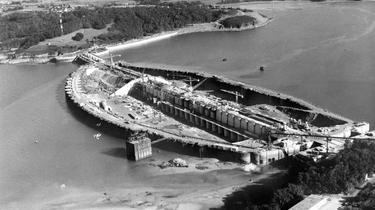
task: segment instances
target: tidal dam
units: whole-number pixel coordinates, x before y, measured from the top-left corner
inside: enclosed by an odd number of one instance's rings
[[[318,159],[337,152],[344,147],[345,142],[355,139],[373,139],[374,132],[369,132],[369,124],[365,122],[356,122],[341,116],[334,114],[294,97],[249,85],[229,80],[225,78],[205,73],[198,73],[159,68],[151,66],[132,65],[126,62],[110,63],[97,56],[88,53],[77,56],[74,62],[81,64],[80,68],[68,77],[65,88],[68,99],[90,114],[119,127],[135,131],[141,131],[153,135],[187,144],[213,148],[231,151],[239,156],[241,161],[261,165],[266,165],[290,156],[299,155],[314,159]]]

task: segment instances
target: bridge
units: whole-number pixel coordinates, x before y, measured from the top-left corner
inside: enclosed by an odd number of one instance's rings
[[[123,68],[113,64],[110,62],[94,54],[90,53],[82,53],[78,55],[77,55],[73,62],[79,64],[88,64],[88,63],[97,65],[97,66],[114,70],[120,71],[126,74],[130,77],[134,79],[142,77],[142,74],[133,70],[125,68]]]

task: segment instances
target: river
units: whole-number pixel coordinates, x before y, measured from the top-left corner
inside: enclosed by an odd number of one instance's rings
[[[228,32],[186,34],[121,52],[122,58],[130,62],[148,62],[182,66],[197,71],[204,71],[225,76],[243,82],[268,88],[295,96],[354,120],[365,121],[375,124],[375,114],[372,109],[375,102],[375,31],[375,4],[369,2],[344,4],[319,5],[298,9],[277,10],[273,11],[267,10],[263,13],[276,17],[274,21],[265,27],[250,31],[232,33]],[[121,137],[105,134],[98,141],[91,136],[100,131],[72,112],[66,104],[64,93],[64,81],[67,74],[77,68],[74,64],[47,64],[45,65],[0,65],[0,72],[0,194],[0,208],[30,209],[37,202],[43,203],[67,195],[62,188],[69,188],[69,193],[102,192],[116,188],[125,188],[139,183],[147,186],[149,175],[144,167],[138,167],[138,163],[128,162],[123,156],[123,141]],[[162,151],[154,157],[174,156],[174,152]],[[265,66],[265,72],[257,71],[260,65]],[[182,182],[186,177],[181,176],[176,182]]]

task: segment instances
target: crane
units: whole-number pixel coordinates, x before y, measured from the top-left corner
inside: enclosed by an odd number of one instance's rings
[[[238,99],[240,96],[243,100],[244,97],[245,96],[237,91],[231,91],[223,89],[219,89],[222,91],[230,94],[235,95],[236,98],[235,99],[236,103],[238,103]]]
[[[101,57],[104,58],[110,58],[111,65],[111,69],[113,65],[114,67],[114,63],[113,58],[117,57],[121,57],[123,55],[119,54],[111,54],[110,52],[108,53],[109,55],[105,57]]]
[[[179,77],[181,77],[185,79],[180,79],[181,81],[185,81],[189,82],[190,87],[193,87],[193,84],[191,83],[195,82],[199,82],[201,80],[199,79],[193,78],[190,76],[180,75],[176,75]],[[174,73],[173,76],[174,77],[175,77]]]
[[[185,76],[189,78],[185,79],[182,79],[182,81],[189,81],[190,88],[191,87],[193,87],[192,83],[193,81],[197,82],[201,81],[198,79],[194,79],[190,76]]]

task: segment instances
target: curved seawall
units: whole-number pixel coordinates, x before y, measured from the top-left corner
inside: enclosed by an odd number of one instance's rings
[[[216,141],[212,139],[200,138],[201,137],[189,136],[180,134],[180,135],[155,127],[147,125],[133,121],[125,120],[123,117],[111,112],[103,109],[90,102],[88,104],[82,96],[83,92],[81,85],[80,75],[84,72],[85,68],[84,66],[78,69],[74,72],[70,73],[66,80],[65,86],[65,90],[67,102],[80,109],[81,109],[88,114],[100,120],[115,126],[124,130],[130,133],[139,131],[146,132],[151,135],[151,139],[155,140],[162,137],[172,140],[184,143],[195,145],[206,146],[214,148],[218,148],[223,150],[227,150],[239,152],[239,153],[246,152],[253,149],[252,147],[231,144],[224,141]]]

